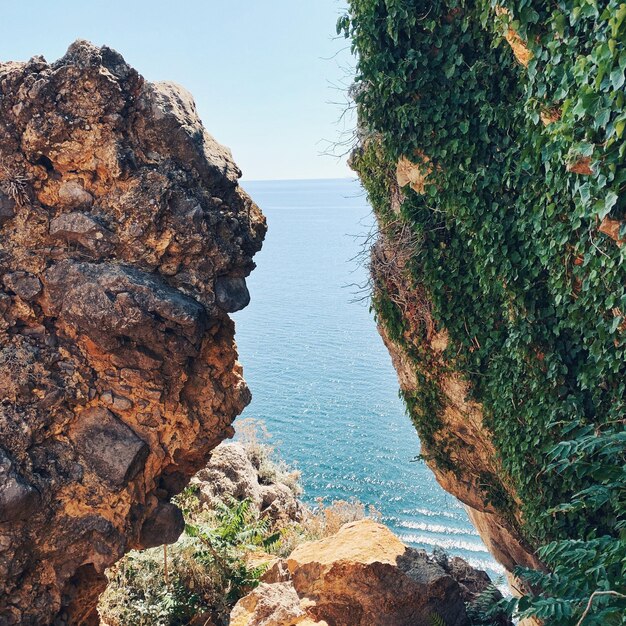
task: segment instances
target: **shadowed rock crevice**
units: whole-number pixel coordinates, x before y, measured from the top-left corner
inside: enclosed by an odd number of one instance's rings
[[[227,313],[244,307],[250,299],[245,283],[265,234],[265,221],[258,208],[238,185],[239,171],[230,154],[203,129],[190,94],[172,83],[149,84],[114,51],[78,41],[54,64],[38,56],[25,63],[0,63],[0,444],[0,624],[77,624],[94,622],[93,607],[105,583],[103,572],[129,549],[173,541],[183,529],[180,513],[169,501],[205,463],[209,451],[232,433],[231,422],[250,400],[234,345],[234,326]]]

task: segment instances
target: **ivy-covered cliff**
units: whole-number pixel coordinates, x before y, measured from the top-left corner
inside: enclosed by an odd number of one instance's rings
[[[350,38],[358,61],[354,93],[359,119],[359,144],[351,157],[380,222],[380,239],[372,250],[373,301],[382,334],[394,358],[409,413],[422,439],[424,457],[444,486],[468,505],[470,514],[493,553],[512,573],[519,565],[533,570],[514,581],[525,595],[517,610],[555,624],[623,624],[626,606],[625,433],[626,374],[626,199],[625,138],[626,4],[615,1],[490,1],[353,0],[337,28]]]

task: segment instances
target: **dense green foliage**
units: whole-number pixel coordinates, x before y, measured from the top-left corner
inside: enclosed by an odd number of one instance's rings
[[[267,518],[259,519],[253,510],[249,499],[241,500],[232,499],[227,503],[218,503],[215,513],[217,524],[212,526],[192,524],[186,524],[185,533],[189,536],[199,539],[202,546],[193,556],[205,569],[215,569],[220,571],[226,584],[224,589],[225,601],[232,606],[246,593],[258,585],[260,576],[264,571],[263,567],[250,567],[245,560],[245,554],[259,548],[269,550],[280,540],[280,532],[272,532],[271,523]]]
[[[502,1],[497,4],[489,1],[350,0],[350,10],[338,26],[351,39],[358,58],[355,97],[364,138],[353,159],[384,229],[391,219],[389,176],[403,155],[430,170],[424,194],[407,192],[399,214],[420,238],[410,278],[430,295],[434,317],[449,333],[448,360],[470,380],[473,397],[482,404],[502,464],[523,503],[524,531],[533,545],[545,545],[540,554],[553,573],[528,575],[541,592],[520,602],[520,612],[537,613],[556,625],[577,624],[592,593],[597,591],[583,624],[621,624],[626,610],[625,448],[626,354],[626,248],[598,230],[604,217],[622,223],[618,236],[626,238],[626,143],[625,138],[626,4],[613,0]],[[520,66],[502,35],[514,28],[533,54],[527,67]],[[400,332],[403,325],[390,302],[378,299],[378,313]],[[416,355],[416,371],[426,367]]]
[[[109,586],[101,599],[100,612],[107,623],[134,626],[173,626],[187,624],[200,620],[226,625],[231,608],[238,599],[257,586],[266,567],[248,565],[247,556],[255,550],[272,548],[281,536],[271,530],[268,520],[258,518],[247,499],[240,501],[231,499],[224,503],[218,503],[213,511],[203,508],[193,488],[189,488],[176,499],[184,511],[187,522],[184,535],[172,546],[130,553],[109,572]]]

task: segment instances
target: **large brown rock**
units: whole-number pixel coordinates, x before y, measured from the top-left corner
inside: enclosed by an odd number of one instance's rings
[[[78,41],[60,61],[50,64],[39,56],[26,63],[0,63],[0,443],[0,624],[74,624],[94,622],[94,604],[105,583],[103,571],[130,549],[174,540],[183,527],[180,513],[168,501],[206,461],[209,451],[232,433],[231,422],[250,400],[236,356],[233,324],[226,313],[244,306],[249,298],[245,282],[265,233],[265,218],[238,185],[239,172],[229,152],[204,131],[190,95],[175,84],[149,84],[114,51]]]
[[[230,626],[311,626],[315,625],[322,626],[329,626],[324,622],[312,621],[303,607],[301,601],[292,584],[288,582],[280,582],[272,584],[262,583],[256,589],[240,600],[231,613]]]
[[[440,615],[448,626],[461,626],[469,624],[457,582],[423,552],[408,548],[386,527],[371,520],[367,519],[345,525],[332,537],[300,546],[294,550],[287,562],[296,592],[316,602],[309,610],[311,615],[337,625],[366,626],[428,626],[434,614]]]
[[[287,560],[291,581],[280,579],[272,584],[264,583],[238,603],[231,614],[231,624],[238,626],[293,626],[297,624],[315,624],[331,626],[430,626],[437,617],[449,626],[469,626],[465,603],[474,600],[490,583],[485,573],[474,570],[459,558],[441,564],[424,552],[406,547],[387,527],[368,519],[345,524],[336,534],[322,540],[303,544],[295,549]]]

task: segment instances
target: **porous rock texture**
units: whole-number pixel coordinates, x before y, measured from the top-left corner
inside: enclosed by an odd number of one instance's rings
[[[260,586],[238,602],[231,614],[231,626],[291,626],[300,625],[341,626],[430,626],[437,618],[449,626],[466,626],[470,624],[465,606],[486,589],[490,582],[486,573],[475,570],[459,558],[438,562],[423,551],[407,548],[387,527],[368,519],[345,524],[336,534],[321,540],[302,544],[295,549],[286,561],[288,576],[275,577],[275,567],[269,570]]]
[[[209,451],[232,433],[231,422],[251,399],[237,361],[233,324],[227,314],[248,304],[245,278],[253,268],[252,256],[260,249],[266,227],[262,213],[238,185],[239,171],[228,152],[203,129],[190,94],[172,83],[148,83],[114,51],[77,40],[60,61],[50,64],[39,56],[26,63],[0,63],[0,625],[97,623],[93,608],[105,583],[104,570],[129,550],[174,541],[183,528],[180,511],[168,501],[206,461]]]
[[[279,476],[266,476],[259,465],[252,446],[239,442],[223,442],[212,453],[208,464],[192,478],[191,484],[197,488],[200,501],[213,509],[217,503],[233,498],[240,501],[248,499],[258,515],[269,519],[274,523],[280,522],[301,521],[306,510],[299,496],[301,491],[295,479],[291,485],[281,481]]]

